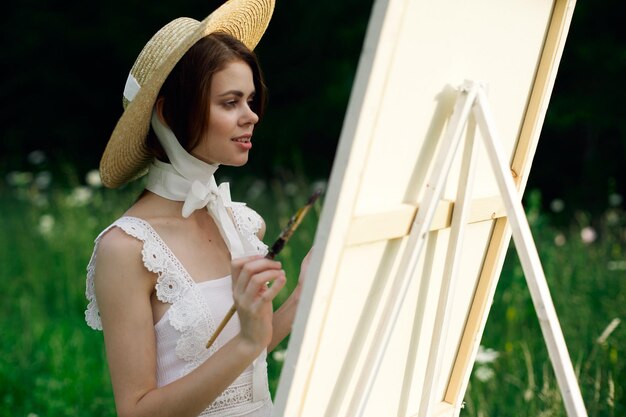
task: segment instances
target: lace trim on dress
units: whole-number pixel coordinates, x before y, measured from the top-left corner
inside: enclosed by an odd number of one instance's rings
[[[253,392],[251,383],[252,377],[252,372],[245,372],[232,384],[212,403],[210,407],[204,410],[199,417],[210,417],[219,415],[222,416],[224,411],[237,406],[237,415],[244,415],[261,407],[264,402],[253,402]]]
[[[195,282],[191,279],[177,259],[148,223],[138,218],[130,217],[122,217],[104,230],[100,234],[95,240],[95,247],[87,268],[86,289],[85,293],[88,303],[85,313],[85,318],[88,325],[95,330],[102,330],[101,322],[97,302],[95,295],[94,281],[97,245],[100,239],[107,231],[116,226],[121,228],[130,235],[140,240],[145,244],[142,253],[144,263],[149,270],[157,273],[166,269],[168,257],[175,266],[175,269],[187,278],[185,287],[193,286]],[[262,254],[267,254],[268,247],[258,238],[257,234],[264,224],[260,215],[242,203],[234,203],[231,209],[235,225],[242,236]],[[156,285],[157,297],[161,301],[173,304],[176,298],[182,291],[181,282],[169,274],[161,274]],[[185,305],[172,311],[177,313],[174,321],[182,326],[183,322],[188,323],[185,314],[193,314],[193,305],[185,302]],[[152,231],[151,236],[155,237],[156,242],[145,242],[148,231]],[[158,250],[155,250],[155,245],[161,247],[165,255],[159,255]],[[148,226],[137,228],[137,224]],[[173,326],[178,330],[180,329],[172,322]],[[148,259],[152,266],[148,268]],[[123,226],[127,225],[128,230]]]
[[[213,333],[216,325],[203,297],[196,284],[179,261],[152,227],[142,219],[131,217],[122,217],[106,229],[96,238],[94,251],[87,268],[86,298],[90,301],[84,314],[88,325],[94,329],[102,330],[102,326],[95,294],[94,281],[97,245],[102,235],[113,227],[119,227],[128,234],[143,242],[142,255],[143,263],[148,270],[157,274],[156,293],[158,300],[171,305],[169,309],[169,322],[180,334],[175,351],[176,355],[187,363],[179,377],[186,375],[198,367],[220,347],[217,343],[206,350],[206,342]],[[249,412],[262,406],[263,402],[253,402],[253,372],[244,372],[200,415],[211,416],[237,406],[237,415],[244,411]],[[241,235],[247,238],[257,249],[259,253],[267,253],[267,247],[258,238],[256,234],[262,226],[262,219],[257,213],[243,205],[237,204],[233,209],[234,223]]]
[[[260,215],[253,210],[249,208],[243,203],[233,203],[231,208],[235,225],[240,235],[246,238],[251,245],[255,248],[258,253],[265,255],[268,251],[268,246],[263,243],[258,237],[257,234],[263,225],[263,221]]]

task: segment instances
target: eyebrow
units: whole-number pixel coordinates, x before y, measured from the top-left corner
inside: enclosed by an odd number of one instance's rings
[[[230,90],[218,95],[218,97],[221,97],[230,95],[234,95],[239,97],[243,97],[244,95],[245,94],[241,91],[237,90]],[[250,95],[254,95],[256,91],[252,91]]]

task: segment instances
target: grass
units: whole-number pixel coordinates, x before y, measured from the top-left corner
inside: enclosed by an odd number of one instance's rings
[[[78,185],[82,182],[74,178],[74,186],[55,188],[37,175],[10,176],[10,185],[0,183],[0,266],[0,402],[0,416],[115,416],[115,411],[101,333],[88,329],[83,318],[86,301],[84,295],[85,268],[97,233],[117,218],[139,193],[139,185],[116,191]],[[612,329],[606,327],[626,318],[626,224],[623,211],[615,206],[593,220],[583,213],[574,213],[572,221],[557,221],[540,211],[537,197],[529,199],[528,213],[571,356],[578,373],[589,416],[620,416],[626,414],[626,362],[625,358],[626,334],[623,323]],[[482,342],[490,354],[476,363],[461,416],[565,416],[563,406],[521,269],[511,250],[508,255]],[[270,242],[299,206],[304,203],[313,187],[304,179],[288,178],[283,181],[238,180],[233,189],[233,199],[247,202],[264,216],[267,222],[266,242]],[[299,263],[313,240],[318,212],[309,216],[280,256],[293,288],[299,269]],[[280,353],[270,356],[270,385],[275,390],[282,361]]]
[[[573,221],[563,227],[552,227],[549,217],[539,212],[536,194],[529,197],[528,215],[555,306],[574,367],[578,377],[589,416],[622,416],[626,414],[626,357],[626,330],[622,322],[626,316],[626,219],[621,209],[611,208],[594,220],[582,212],[574,212]],[[511,249],[508,253],[481,344],[499,353],[496,359],[475,364],[474,371],[466,397],[465,416],[566,416],[564,408],[523,272],[515,251]]]

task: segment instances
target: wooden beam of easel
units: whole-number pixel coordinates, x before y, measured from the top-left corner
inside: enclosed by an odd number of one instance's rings
[[[347,238],[347,246],[351,246],[378,241],[400,238],[408,235],[419,207],[415,205],[403,204],[386,211],[361,215],[354,218]],[[494,220],[506,216],[504,204],[499,196],[476,199],[471,201],[468,224]],[[454,205],[453,201],[443,200],[439,202],[429,231],[441,230],[450,227]]]

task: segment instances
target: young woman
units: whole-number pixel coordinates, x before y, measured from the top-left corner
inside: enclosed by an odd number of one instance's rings
[[[274,4],[268,0],[231,0],[202,22],[184,18],[173,21],[160,30],[146,45],[135,63],[124,92],[125,110],[115,129],[100,164],[104,184],[114,188],[140,175],[149,163],[146,190],[129,210],[97,238],[94,253],[87,272],[87,324],[103,331],[118,416],[270,416],[272,406],[267,381],[265,355],[289,333],[298,299],[299,287],[275,313],[271,302],[287,281],[280,263],[263,258],[268,249],[262,242],[264,222],[252,209],[231,201],[226,183],[217,187],[213,174],[220,164],[240,166],[246,163],[253,143],[253,131],[263,112],[265,89],[256,58],[251,51],[267,26]],[[238,312],[208,350],[205,345],[234,301]]]

